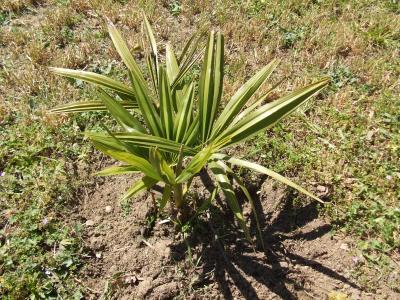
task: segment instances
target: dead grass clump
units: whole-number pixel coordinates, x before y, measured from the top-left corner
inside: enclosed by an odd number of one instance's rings
[[[26,48],[26,54],[28,58],[33,64],[42,65],[48,65],[51,59],[52,55],[52,50],[47,47],[45,43],[41,42],[37,42],[33,41],[33,42],[29,43]]]
[[[0,32],[0,43],[7,47],[12,47],[14,48],[14,52],[20,48],[20,47],[25,46],[27,42],[29,39],[29,33],[24,29],[23,28],[14,26],[15,27],[12,27],[2,28]]]
[[[82,69],[86,68],[90,61],[94,51],[93,50],[90,44],[86,43],[81,43],[78,45],[72,45],[67,47],[56,53],[59,54],[53,62],[53,64],[57,64],[67,68]]]
[[[27,9],[32,6],[37,6],[42,4],[46,1],[42,0],[2,0],[0,4],[0,11],[12,13],[19,14],[23,12]]]

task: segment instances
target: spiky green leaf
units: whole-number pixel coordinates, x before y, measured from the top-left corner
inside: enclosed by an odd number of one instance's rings
[[[219,139],[228,137],[231,140],[224,145],[229,146],[245,140],[270,127],[281,119],[295,110],[296,108],[322,89],[329,83],[329,79],[325,79],[300,89],[283,97],[275,102],[269,103],[248,114],[247,116],[233,126],[228,128],[217,137]]]
[[[134,131],[138,131],[144,133],[147,131],[138,120],[125,109],[122,105],[103,90],[99,88],[99,94],[100,98],[111,114],[119,124],[129,132]]]
[[[130,187],[126,193],[125,193],[121,199],[121,201],[127,200],[127,199],[132,197],[143,190],[152,188],[158,181],[154,179],[147,176],[144,176],[144,177],[133,184],[131,188]]]
[[[134,90],[118,81],[115,80],[103,75],[91,72],[86,71],[74,70],[62,68],[56,68],[50,67],[49,69],[54,73],[66,77],[81,80],[90,83],[103,87],[108,88],[113,90],[123,97],[125,94],[129,100],[135,104],[135,94]],[[127,98],[123,100],[128,100]]]
[[[105,105],[102,101],[83,101],[81,102],[76,102],[60,105],[50,110],[50,112],[55,113],[73,113],[88,112],[103,111],[107,111],[107,107]],[[137,109],[138,107],[139,106],[131,101],[119,101],[119,104],[126,109]]]
[[[274,60],[264,67],[250,79],[234,94],[221,113],[216,122],[213,128],[212,137],[215,137],[217,134],[230,125],[231,121],[236,117],[247,102],[254,94],[259,88],[269,77],[278,65],[279,61]]]
[[[257,172],[267,175],[280,182],[295,189],[300,192],[310,197],[319,202],[324,203],[322,200],[317,197],[289,179],[267,168],[255,163],[228,156],[223,154],[213,154],[213,158],[217,159],[224,160],[234,165],[240,166],[246,168],[251,169]]]
[[[114,166],[108,167],[94,174],[100,176],[105,176],[120,175],[132,173],[136,173],[140,172],[137,168],[129,165],[124,165],[120,166]]]

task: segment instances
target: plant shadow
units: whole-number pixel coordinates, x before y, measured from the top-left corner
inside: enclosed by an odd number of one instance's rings
[[[284,299],[298,299],[293,290],[302,290],[301,282],[292,279],[287,275],[293,271],[289,265],[306,266],[324,275],[358,289],[359,287],[342,275],[319,262],[302,256],[292,252],[284,246],[283,242],[289,239],[294,240],[311,241],[328,233],[331,229],[330,225],[324,224],[306,232],[296,230],[318,218],[318,202],[312,202],[300,208],[294,206],[295,195],[290,194],[281,201],[281,208],[277,211],[269,213],[263,213],[261,198],[256,192],[261,186],[251,186],[250,189],[260,222],[262,235],[265,245],[263,250],[258,238],[257,245],[251,245],[234,224],[234,218],[221,197],[217,197],[216,204],[210,208],[206,218],[199,218],[194,226],[193,232],[182,242],[173,246],[172,251],[174,259],[179,261],[185,258],[188,244],[192,249],[196,248],[201,249],[202,271],[200,278],[193,287],[195,289],[204,287],[213,282],[217,282],[218,288],[224,299],[233,299],[238,297],[237,292],[241,293],[240,298],[249,299],[263,299],[267,296],[256,287],[262,285],[269,291]],[[257,229],[254,217],[250,217],[250,229],[253,235],[257,236]],[[243,195],[238,194],[238,199],[244,199]],[[232,292],[232,285],[239,291]]]

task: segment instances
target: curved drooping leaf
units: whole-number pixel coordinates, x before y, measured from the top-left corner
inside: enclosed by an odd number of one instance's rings
[[[147,176],[144,176],[144,177],[133,184],[131,188],[128,189],[121,199],[121,201],[123,201],[127,199],[132,197],[143,190],[152,188],[158,181],[154,179]]]
[[[255,171],[266,175],[271,177],[276,180],[277,180],[286,185],[291,187],[304,194],[321,203],[325,203],[323,201],[297,184],[285,177],[267,168],[255,163],[221,154],[217,153],[219,154],[214,154],[212,158],[226,161],[233,165],[235,165],[254,170]]]
[[[263,249],[265,250],[264,238],[263,237],[260,223],[255,205],[250,193],[243,182],[237,174],[225,164],[221,161],[219,161],[220,164],[225,170],[228,173],[232,176],[239,186],[248,200],[251,206],[252,211],[256,222],[257,230],[259,235],[259,239],[261,243]]]
[[[141,157],[129,152],[116,142],[113,145],[112,140],[113,138],[106,139],[89,135],[88,136],[92,142],[95,147],[96,148],[105,154],[117,160],[125,163],[133,167],[142,172],[148,176],[154,179],[161,180],[160,176],[158,174],[147,160]]]
[[[238,221],[240,226],[244,232],[245,235],[248,241],[251,241],[249,230],[246,225],[245,219],[243,215],[242,210],[237,199],[232,186],[229,180],[223,167],[219,162],[214,160],[209,163],[209,166],[219,186],[223,192],[225,196],[227,202],[235,217]]]
[[[136,103],[135,98],[135,93],[133,89],[125,85],[120,82],[103,75],[91,72],[86,71],[74,70],[62,68],[58,68],[50,67],[49,70],[56,74],[66,77],[80,80],[114,90],[118,94],[125,98],[127,98],[135,104]],[[124,97],[123,95],[127,96],[129,97]]]

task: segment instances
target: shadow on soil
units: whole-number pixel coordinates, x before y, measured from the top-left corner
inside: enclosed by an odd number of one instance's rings
[[[265,247],[265,251],[261,246],[258,239],[258,245],[253,248],[244,238],[242,233],[237,228],[229,225],[233,223],[233,216],[221,199],[217,199],[217,206],[211,207],[208,216],[208,220],[200,220],[195,224],[193,233],[183,242],[174,246],[172,250],[174,259],[179,260],[184,259],[188,244],[194,249],[200,245],[203,250],[201,254],[203,265],[202,276],[194,288],[200,288],[216,281],[224,299],[234,299],[236,295],[232,294],[232,284],[238,289],[242,297],[246,299],[263,299],[254,286],[258,284],[264,285],[267,289],[284,299],[298,299],[291,289],[298,290],[303,289],[298,280],[294,281],[287,276],[291,271],[288,265],[295,265],[306,266],[329,277],[347,284],[355,288],[360,288],[340,274],[318,262],[290,252],[282,245],[286,239],[310,241],[319,238],[330,231],[331,226],[327,224],[320,226],[309,232],[292,233],[296,229],[302,227],[318,217],[317,203],[313,202],[301,208],[295,208],[293,204],[294,195],[290,195],[283,200],[283,206],[276,212],[258,214],[261,225]],[[261,186],[253,186],[250,190],[258,213],[262,211],[262,202],[256,193]],[[253,217],[250,226],[253,236],[257,236],[257,230]],[[202,178],[205,186],[209,186],[209,178]],[[214,274],[210,278],[209,274]]]

